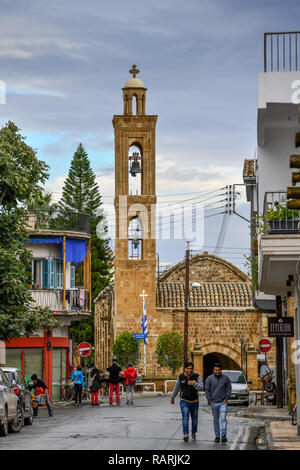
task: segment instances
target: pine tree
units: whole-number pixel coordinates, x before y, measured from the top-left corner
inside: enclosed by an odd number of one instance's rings
[[[101,204],[101,198],[99,188],[96,181],[94,173],[90,166],[90,162],[87,154],[82,144],[80,143],[75,151],[68,175],[65,181],[63,189],[62,196],[59,206],[65,211],[70,210],[74,210],[80,213],[87,213],[93,218],[97,218],[97,210]]]
[[[98,294],[111,280],[111,268],[112,252],[109,246],[109,241],[105,236],[106,231],[100,239],[96,232],[98,224],[105,221],[101,208],[102,204],[100,192],[95,175],[90,165],[88,155],[81,142],[75,151],[68,175],[65,181],[59,206],[62,213],[67,213],[67,211],[75,211],[79,213],[88,214],[91,219],[91,242],[92,298],[92,302]],[[93,331],[94,313],[87,322],[82,322],[77,326],[72,328],[71,332],[76,334],[78,341],[85,340],[93,343]],[[88,333],[89,337],[85,337]]]

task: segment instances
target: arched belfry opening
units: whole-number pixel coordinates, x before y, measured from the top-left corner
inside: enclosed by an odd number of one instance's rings
[[[142,152],[141,147],[138,143],[134,143],[129,147],[128,158],[128,181],[129,195],[142,195]]]
[[[139,216],[136,216],[131,218],[128,229],[128,258],[132,260],[142,260],[142,245],[143,233],[142,224],[141,220]]]

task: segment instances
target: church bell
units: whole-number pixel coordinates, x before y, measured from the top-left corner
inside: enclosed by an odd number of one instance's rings
[[[129,157],[129,158],[131,162],[130,169],[130,174],[133,176],[131,177],[136,177],[136,174],[142,172],[141,169],[140,162],[141,158],[139,154],[137,153],[133,153],[133,155]]]

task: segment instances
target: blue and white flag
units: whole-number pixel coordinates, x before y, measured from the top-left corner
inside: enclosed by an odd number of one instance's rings
[[[143,300],[143,314],[141,323],[142,331],[143,335],[144,333],[144,345],[147,345],[148,343],[148,330],[147,321],[146,306],[146,302],[147,301]]]

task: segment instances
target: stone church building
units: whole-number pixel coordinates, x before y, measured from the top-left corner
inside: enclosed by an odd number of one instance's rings
[[[146,354],[154,356],[158,337],[166,331],[177,331],[183,335],[185,284],[185,261],[180,262],[156,278],[156,229],[155,225],[156,185],[155,133],[158,115],[146,115],[146,89],[144,83],[136,76],[138,71],[134,65],[130,71],[133,76],[123,86],[123,114],[113,116],[113,123],[115,138],[115,205],[116,225],[114,282],[100,292],[95,301],[95,350],[97,367],[106,368],[113,356],[113,342],[121,331],[140,332],[143,306],[141,295],[143,289],[147,294],[147,317],[149,334]],[[254,387],[259,388],[257,354],[259,340],[267,335],[267,317],[253,307],[251,281],[244,272],[224,259],[204,252],[190,258],[190,283],[197,282],[201,285],[191,291],[189,314],[189,346],[198,372],[205,377],[211,373],[213,363],[220,360],[225,368],[236,369],[247,368],[248,380],[252,380]],[[274,357],[270,354],[269,363],[274,363]]]

